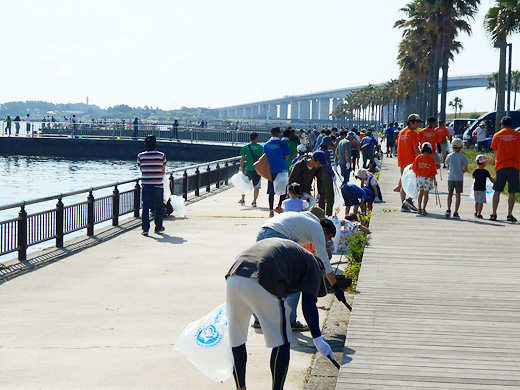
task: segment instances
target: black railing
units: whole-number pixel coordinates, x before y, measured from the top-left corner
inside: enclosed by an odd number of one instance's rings
[[[18,260],[27,260],[27,249],[31,246],[47,241],[55,239],[56,247],[63,247],[65,235],[84,229],[89,237],[94,235],[94,228],[96,224],[112,220],[112,226],[117,226],[119,222],[119,217],[133,212],[135,218],[139,218],[141,205],[141,192],[140,179],[132,179],[77,191],[1,206],[0,211],[9,210],[19,208],[18,217],[0,221],[0,257],[18,250]],[[171,193],[175,195],[181,195],[186,201],[190,195],[199,196],[202,189],[209,193],[212,188],[220,188],[222,184],[228,184],[228,179],[238,171],[240,156],[191,166],[168,172],[170,189]],[[50,201],[57,200],[56,206],[51,209],[30,214],[26,210],[26,206]],[[88,194],[85,201],[64,206],[63,199],[81,194]],[[95,197],[95,192],[113,187],[112,194]],[[120,191],[119,187],[135,183],[132,189]]]

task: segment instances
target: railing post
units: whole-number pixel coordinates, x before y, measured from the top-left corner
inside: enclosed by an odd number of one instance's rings
[[[200,183],[200,173],[198,165],[195,172],[195,196],[197,196],[198,197],[200,193],[199,191]]]
[[[226,159],[225,166],[225,185],[228,185],[229,173],[229,165],[227,160]]]
[[[91,190],[90,190],[87,200],[87,235],[90,236],[94,235],[94,197]]]
[[[134,218],[139,218],[140,212],[140,205],[141,201],[140,198],[141,192],[141,188],[139,184],[139,180],[137,180],[134,189]]]
[[[23,204],[18,215],[19,216],[18,227],[18,260],[27,260],[27,214],[25,210],[25,206]]]
[[[208,163],[207,170],[207,179],[206,188],[206,192],[210,192],[211,188],[211,169],[209,164]]]
[[[119,191],[116,184],[113,193],[112,205],[113,203],[112,212],[112,226],[118,226],[119,209],[119,205],[120,201]]]
[[[171,173],[169,177],[169,184],[170,194],[173,195],[174,195],[174,180],[173,173]]]
[[[219,189],[220,187],[220,183],[221,171],[219,162],[218,161],[216,165],[217,175],[216,188]]]
[[[183,174],[183,196],[186,201],[188,197],[188,175],[186,169]]]
[[[64,205],[62,201],[62,198],[59,198],[56,207],[56,247],[60,248],[63,247],[64,243]]]
[[[193,129],[190,129],[190,142],[193,143]]]

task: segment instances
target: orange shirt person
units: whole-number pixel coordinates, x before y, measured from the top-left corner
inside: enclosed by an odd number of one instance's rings
[[[450,137],[450,133],[448,129],[444,126],[444,122],[439,121],[439,125],[435,130],[438,132],[441,139],[441,150],[443,165],[444,163],[443,168],[446,168],[445,162],[447,154],[448,148],[448,138]],[[433,144],[432,147],[436,147]]]
[[[407,127],[400,131],[397,137],[398,166],[400,167],[401,175],[406,167],[414,162],[415,158],[419,153],[419,143],[418,136],[416,132],[420,124],[424,122],[418,114],[411,114],[408,116]],[[406,195],[401,185],[400,181],[398,185],[394,191],[400,191],[402,204],[401,211],[409,211],[407,210],[417,211],[417,208],[413,204],[412,199],[406,199]]]
[[[436,162],[437,168],[440,168],[440,158],[438,154],[437,155],[437,150],[436,146],[438,143],[442,143],[442,138],[440,132],[435,129],[436,119],[433,117],[429,117],[427,120],[428,127],[421,129],[418,134],[418,138],[421,145],[426,142],[430,143],[432,150],[432,155]]]
[[[520,132],[515,131],[512,127],[514,121],[508,116],[504,116],[501,121],[502,129],[494,135],[491,145],[492,149],[496,150],[495,165],[496,174],[493,188],[495,192],[493,198],[493,212],[489,219],[496,222],[497,216],[497,210],[500,198],[500,194],[504,189],[506,182],[508,183],[508,190],[509,194],[508,203],[508,212],[507,221],[512,222],[518,221],[512,214],[515,201],[515,194],[520,191]]]
[[[429,192],[435,188],[436,182],[435,177],[437,173],[436,162],[432,155],[432,145],[428,142],[424,142],[421,147],[421,151],[422,153],[415,158],[412,168],[417,177],[417,187],[419,191],[418,196],[418,208],[417,215],[427,216],[426,207],[429,197]]]

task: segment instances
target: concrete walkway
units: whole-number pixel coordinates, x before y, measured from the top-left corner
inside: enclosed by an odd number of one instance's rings
[[[238,253],[254,243],[258,229],[268,216],[265,181],[258,208],[238,206],[239,193],[232,188],[189,205],[187,209],[188,219],[165,220],[166,234],[143,237],[137,228],[66,258],[13,279],[0,286],[0,380],[2,389],[184,389],[235,389],[233,379],[228,380],[224,385],[214,383],[203,375],[182,356],[172,352],[174,342],[185,327],[225,301],[225,275]],[[315,351],[309,333],[293,333],[291,360],[286,389],[295,390],[303,387]],[[270,354],[260,333],[248,343],[248,389],[266,389],[271,387],[269,364]],[[321,321],[325,318],[333,298],[331,294],[319,301]],[[251,205],[252,195],[247,195],[246,204]]]
[[[520,389],[520,224],[506,223],[506,198],[502,197],[498,212],[498,222],[474,219],[474,201],[468,197],[472,179],[466,174],[462,205],[460,210],[461,220],[446,219],[442,216],[446,209],[447,171],[442,170],[444,181],[439,181],[442,207],[436,206],[434,196],[430,197],[427,217],[419,217],[414,214],[400,212],[399,194],[391,192],[398,180],[398,170],[395,159],[385,159],[380,182],[386,203],[376,207],[371,220],[372,239],[365,252],[348,331],[343,361],[336,389]],[[492,207],[488,204],[484,206],[484,216],[489,217]],[[520,216],[520,205],[516,205],[516,215]]]

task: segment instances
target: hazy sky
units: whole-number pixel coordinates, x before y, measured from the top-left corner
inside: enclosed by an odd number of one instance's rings
[[[397,46],[402,32],[393,28],[394,21],[405,16],[399,10],[407,0],[267,0],[253,2],[246,0],[88,0],[1,0],[2,20],[0,27],[3,57],[0,63],[0,103],[16,100],[41,100],[58,103],[89,101],[104,108],[118,104],[159,107],[166,109],[201,106],[211,108],[316,91],[383,82],[398,77],[399,71],[396,62]],[[482,0],[479,16],[472,23],[473,35],[460,37],[465,48],[450,66],[450,76],[490,73],[498,70],[498,51],[492,47],[483,30],[482,19],[492,0]],[[494,93],[483,89],[450,92],[449,99],[456,95],[463,99],[464,110],[491,110],[494,102]],[[508,40],[513,43],[513,69],[520,69],[520,34]]]

